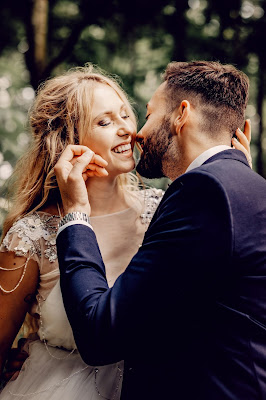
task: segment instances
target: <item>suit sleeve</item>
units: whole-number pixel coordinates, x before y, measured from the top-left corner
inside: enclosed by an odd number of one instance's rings
[[[108,288],[105,276],[105,269],[94,232],[88,227],[81,225],[76,225],[66,228],[58,235],[57,242],[58,254],[61,277],[61,287],[65,308],[72,327],[77,346],[84,361],[91,365],[100,365],[112,363],[127,357],[131,343],[135,344],[169,328],[169,322],[177,314],[180,321],[189,320],[192,325],[197,323],[198,315],[194,308],[201,310],[208,306],[209,300],[219,296],[219,290],[230,274],[230,262],[232,251],[232,225],[230,207],[222,186],[214,178],[207,174],[191,172],[176,180],[167,191],[144,238],[143,245],[131,261],[125,272],[117,280],[112,288]]]

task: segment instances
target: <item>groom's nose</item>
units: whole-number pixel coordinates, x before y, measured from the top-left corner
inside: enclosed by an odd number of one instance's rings
[[[144,143],[144,139],[142,135],[142,130],[141,130],[137,133],[136,140],[136,144],[139,150],[142,151],[143,145]]]
[[[143,139],[142,128],[141,131],[140,129],[138,133],[137,131],[136,140],[137,141],[142,141]]]

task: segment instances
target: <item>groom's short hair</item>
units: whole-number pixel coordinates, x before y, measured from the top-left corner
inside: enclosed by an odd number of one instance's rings
[[[218,62],[208,61],[193,61],[189,62],[173,62],[169,63],[164,73],[165,87],[170,114],[178,106],[182,100],[187,100],[201,112],[201,129],[215,135],[215,130],[219,131],[224,130],[233,135],[238,127],[241,128],[244,122],[246,105],[248,101],[249,81],[247,76],[232,65],[222,64]]]

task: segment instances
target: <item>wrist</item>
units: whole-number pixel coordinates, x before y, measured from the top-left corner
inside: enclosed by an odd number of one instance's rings
[[[63,216],[64,216],[70,213],[74,213],[76,212],[83,213],[88,215],[89,218],[90,214],[90,209],[89,211],[88,207],[77,206],[73,207],[65,207],[64,205],[63,212]]]

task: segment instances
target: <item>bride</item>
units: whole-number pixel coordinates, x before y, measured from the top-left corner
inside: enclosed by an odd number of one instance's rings
[[[135,163],[133,156],[136,131],[136,119],[126,95],[115,80],[88,66],[72,70],[65,74],[49,80],[40,88],[30,113],[30,125],[33,138],[32,146],[18,163],[12,182],[14,193],[11,209],[6,219],[0,250],[0,371],[4,366],[8,352],[24,320],[29,322],[31,332],[23,348],[29,355],[16,380],[8,382],[0,394],[0,399],[6,400],[22,397],[44,400],[62,399],[66,400],[85,399],[119,399],[123,376],[123,362],[96,368],[85,364],[78,353],[73,336],[64,308],[60,290],[58,265],[55,239],[62,211],[62,204],[53,169],[59,157],[68,144],[84,144],[94,152],[93,160],[84,172],[89,177],[86,181],[92,212],[90,220],[96,234],[106,268],[108,282],[110,287],[124,270],[142,242],[145,231],[163,195],[163,191],[153,188],[141,190],[137,177],[131,173]],[[238,131],[239,142],[233,145],[245,152],[249,151],[249,144],[244,134]],[[247,123],[248,135],[251,127]]]

